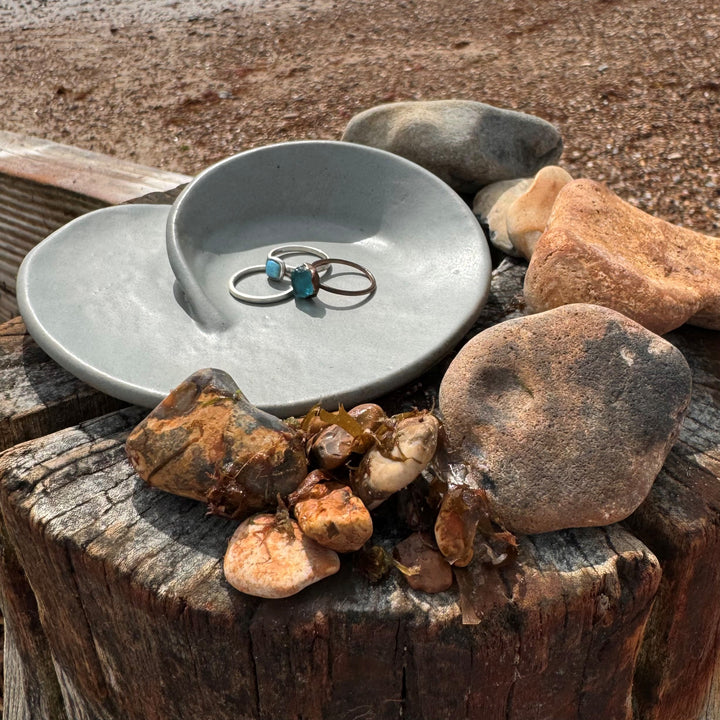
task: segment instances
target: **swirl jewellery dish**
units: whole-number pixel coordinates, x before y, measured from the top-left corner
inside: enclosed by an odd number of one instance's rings
[[[300,414],[319,401],[330,408],[370,400],[417,377],[453,348],[478,316],[488,293],[491,267],[488,247],[478,221],[463,200],[436,176],[405,159],[377,149],[336,141],[301,141],[253,149],[219,162],[198,175],[171,206],[129,205],[106,208],[79,217],[53,233],[26,256],[18,276],[18,302],[28,330],[40,346],[61,365],[91,385],[132,403],[153,407],[190,374],[203,367],[222,368],[233,377],[251,402],[281,417]],[[263,306],[240,302],[228,293],[228,278],[239,269],[261,263],[271,249],[306,242],[329,258],[340,258],[368,269],[376,280],[377,290],[354,297],[320,291],[312,300],[293,298]],[[339,278],[343,268],[334,266],[322,285],[367,289],[368,277]],[[286,274],[279,285],[261,272],[247,278],[249,293],[283,290]],[[294,265],[319,263],[317,256],[282,257]]]

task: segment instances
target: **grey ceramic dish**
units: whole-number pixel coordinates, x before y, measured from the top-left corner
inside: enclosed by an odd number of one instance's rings
[[[55,360],[93,386],[128,401],[152,407],[195,369],[217,366],[232,374],[251,402],[281,417],[301,413],[319,401],[328,407],[369,400],[419,375],[452,348],[476,318],[488,294],[491,267],[487,244],[477,220],[467,206],[447,185],[419,166],[384,151],[342,142],[310,141],[268,146],[233,156],[207,169],[195,178],[172,206],[124,205],[87,214],[58,230],[27,255],[18,277],[18,303],[31,335]],[[378,281],[373,296],[345,297],[321,291],[316,298],[261,305],[238,302],[227,290],[228,278],[243,266],[263,264],[268,250],[287,244],[307,244],[370,269]],[[260,272],[242,280],[244,290],[259,294],[278,291]],[[355,280],[337,266],[326,281],[339,285]]]

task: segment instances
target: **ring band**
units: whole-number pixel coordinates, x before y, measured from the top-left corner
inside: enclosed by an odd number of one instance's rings
[[[266,261],[265,268],[266,275],[271,279],[276,280],[281,280],[285,275],[289,275],[297,266],[288,265],[281,256],[286,255],[299,254],[312,255],[325,260],[329,257],[326,253],[314,247],[302,245],[287,245],[275,248],[269,251]],[[324,275],[332,268],[326,266],[321,274]]]
[[[239,291],[236,286],[237,282],[242,278],[248,275],[261,272],[265,272],[266,265],[253,265],[240,270],[233,274],[229,281],[228,288],[231,295],[237,299],[245,302],[257,304],[268,304],[277,302],[293,296],[293,288],[291,287],[278,293],[267,295],[253,295]]]
[[[363,266],[352,261],[333,258],[327,258],[309,264],[304,263],[296,267],[291,273],[291,281],[292,291],[297,298],[308,298],[315,297],[320,289],[340,295],[353,296],[372,294],[377,287],[375,278],[371,272]],[[358,270],[370,281],[369,287],[358,290],[346,290],[325,285],[321,283],[319,269],[332,264],[349,266]]]

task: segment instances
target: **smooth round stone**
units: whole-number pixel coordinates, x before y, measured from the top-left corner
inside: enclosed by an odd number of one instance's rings
[[[623,520],[644,500],[673,443],[690,400],[692,374],[684,357],[675,347],[623,315],[607,308],[577,303],[532,316],[510,320],[483,331],[466,344],[448,368],[440,387],[439,404],[450,443],[468,467],[470,481],[486,490],[494,513],[508,529],[518,533],[540,533],[572,527],[599,526]]]
[[[533,176],[540,168],[558,161],[564,146],[556,127],[538,117],[469,100],[438,100],[432,101],[391,103],[368,109],[352,118],[344,131],[342,140],[383,149],[404,157],[430,170],[459,193],[475,193],[482,187],[496,181]]]

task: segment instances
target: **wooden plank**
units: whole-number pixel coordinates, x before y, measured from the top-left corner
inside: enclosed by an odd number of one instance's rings
[[[0,450],[11,447],[26,440],[42,436],[123,407],[127,404],[90,387],[53,362],[30,338],[20,318],[16,318],[0,326]]]
[[[144,198],[146,202],[172,203],[175,195],[166,193],[188,182],[188,176],[139,165],[72,147],[0,130],[0,323],[17,316],[15,278],[22,259],[29,250],[54,231],[79,215],[111,204],[122,203]]]
[[[131,408],[10,449],[0,459],[0,502],[7,530],[42,610],[41,621],[65,691],[97,718],[176,720],[194,718],[278,720],[353,717],[443,720],[524,720],[528,717],[592,720],[601,717],[630,720],[632,676],[641,635],[661,574],[652,553],[620,527],[588,529],[522,539],[519,564],[500,571],[476,565],[470,571],[480,624],[462,625],[457,590],[431,596],[415,592],[395,575],[373,586],[346,562],[342,573],[290,599],[266,602],[237,593],[224,580],[220,563],[235,522],[206,515],[204,505],[147,487],[136,477],[124,453],[124,439],[141,414]]]
[[[190,181],[188,176],[141,165],[109,156],[21,134],[4,131],[0,131],[0,175],[24,179],[39,185],[60,189],[82,197],[94,199],[105,205],[119,204],[146,194],[164,191]]]

